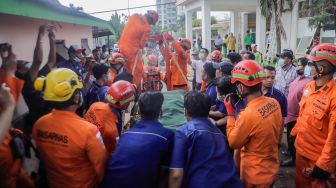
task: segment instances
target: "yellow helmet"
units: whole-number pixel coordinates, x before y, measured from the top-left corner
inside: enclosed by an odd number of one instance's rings
[[[83,84],[79,81],[78,76],[75,72],[69,69],[65,68],[59,68],[54,70],[53,70],[45,77],[41,77],[36,79],[34,83],[34,88],[38,91],[43,91],[43,97],[45,101],[58,102],[64,102],[69,100],[77,89],[79,89],[83,88]]]

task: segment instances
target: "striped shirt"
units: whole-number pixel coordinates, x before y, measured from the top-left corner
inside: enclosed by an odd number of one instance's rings
[[[294,82],[295,78],[299,75],[297,75],[295,67],[293,65],[289,65],[291,66],[286,70],[278,66],[276,69],[275,83],[274,86],[277,89],[281,92],[287,97],[288,95],[289,89],[289,85],[293,80]]]

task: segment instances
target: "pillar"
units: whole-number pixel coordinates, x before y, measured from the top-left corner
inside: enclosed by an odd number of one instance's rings
[[[246,33],[246,32],[249,28],[248,27],[248,13],[242,12],[241,15],[241,41],[242,49],[246,49],[245,46],[244,40]]]
[[[186,31],[186,38],[190,40],[192,43],[192,12],[190,11],[185,10],[185,21],[186,27],[185,25]]]
[[[239,37],[239,23],[238,12],[236,11],[230,13],[230,31],[232,32],[236,39],[236,52],[237,50],[237,46],[240,40]]]
[[[266,40],[266,18],[263,16],[262,16],[260,7],[258,6],[256,10],[256,43],[258,46],[258,50],[264,54],[265,54],[266,50],[265,46]]]
[[[201,8],[202,24],[202,46],[206,48],[210,51],[211,51],[211,21],[210,6],[207,2],[206,4],[206,0],[203,0],[201,4]]]

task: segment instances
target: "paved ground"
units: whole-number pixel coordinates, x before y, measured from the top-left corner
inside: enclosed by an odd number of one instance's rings
[[[295,174],[295,167],[293,166],[291,167],[280,167],[280,171],[278,177],[278,181],[276,182],[274,187],[277,188],[295,188],[294,180]],[[281,154],[281,151],[285,150],[286,148],[287,143],[286,138],[286,134],[284,134],[283,137],[280,150],[280,160],[283,160],[288,158],[288,157]]]

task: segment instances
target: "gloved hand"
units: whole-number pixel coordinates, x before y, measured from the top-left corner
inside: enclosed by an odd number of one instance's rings
[[[226,96],[223,102],[224,102],[226,109],[227,112],[229,116],[233,116],[234,114],[234,108],[231,102],[231,94],[230,94]]]
[[[317,166],[314,166],[311,176],[313,178],[321,180],[326,180],[330,177],[330,173],[326,171],[325,171]]]

